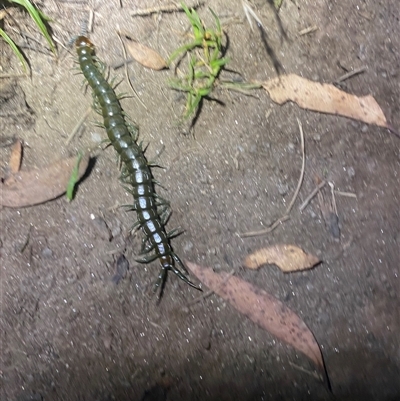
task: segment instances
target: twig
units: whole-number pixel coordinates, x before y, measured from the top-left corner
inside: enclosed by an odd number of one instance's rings
[[[326,181],[322,181],[310,194],[304,201],[299,208],[300,213],[301,212],[306,208],[309,203],[322,188],[326,185]]]
[[[331,202],[333,210],[334,214],[335,213],[337,217],[338,215],[336,201],[335,197],[334,188],[334,183],[329,181],[328,182],[329,187],[330,185],[332,201]]]
[[[290,215],[284,215],[277,220],[271,225],[265,229],[263,230],[255,231],[251,231],[243,233],[239,233],[240,238],[246,238],[251,237],[264,235],[268,234],[274,230],[282,223],[290,219]]]
[[[130,14],[132,17],[139,16],[145,16],[157,13],[164,12],[170,13],[178,11],[183,11],[181,4],[177,3],[171,3],[167,4],[143,9],[139,9],[134,11]],[[195,9],[199,7],[204,3],[201,2],[196,2],[195,4],[186,6],[190,9]]]
[[[366,71],[368,67],[364,66],[349,72],[343,75],[333,82],[336,84],[337,84],[346,80],[353,77],[354,76],[362,73]]]
[[[87,31],[88,33],[92,32],[93,28],[94,16],[95,14],[93,9],[91,9],[89,13],[89,18],[88,22]]]
[[[245,13],[245,15],[249,23],[251,30],[253,31],[252,17],[253,18],[254,18],[257,23],[262,27],[263,27],[263,25],[260,19],[251,7],[249,3],[245,1],[242,1],[242,6]]]
[[[355,193],[347,192],[346,192],[335,190],[334,193],[340,196],[353,198],[357,198],[357,195]]]
[[[26,77],[29,75],[23,74],[0,74],[0,79],[5,78],[13,78]]]
[[[288,215],[290,212],[296,200],[298,195],[304,178],[305,164],[305,146],[304,135],[301,122],[297,117],[297,120],[299,128],[301,140],[302,163],[301,171],[299,179],[296,190],[290,203],[287,209],[285,214]]]
[[[141,99],[137,92],[133,86],[133,84],[131,82],[128,72],[127,62],[124,63],[124,68],[125,76],[131,89],[136,97],[145,109],[148,110],[148,109],[145,104]],[[127,54],[125,46],[121,36],[123,33],[119,31],[117,31],[117,33],[119,40],[120,40],[123,51],[123,54],[124,60],[127,60]]]
[[[306,369],[289,361],[289,365],[298,370],[304,373],[308,374],[318,380],[322,380],[322,376],[317,373],[318,372],[313,372]]]
[[[88,108],[77,123],[69,136],[66,141],[66,145],[69,145],[72,140],[79,130],[82,125],[85,121],[91,112],[92,108],[93,107],[88,107]]]
[[[284,215],[278,219],[270,226],[264,230],[247,232],[243,233],[238,233],[241,238],[248,237],[263,235],[267,234],[271,232],[283,222],[290,219],[290,213],[297,198],[303,181],[305,168],[305,146],[304,135],[301,122],[297,117],[297,120],[300,132],[301,141],[302,161],[302,165],[299,180],[295,191],[291,201],[288,206]]]
[[[312,33],[318,30],[318,27],[316,25],[312,25],[314,26],[311,26],[300,31],[298,32],[299,36],[303,36],[308,34],[311,33]]]
[[[29,243],[32,229],[33,229],[33,225],[31,223],[29,227],[28,233],[24,242],[19,248],[19,252],[22,253],[24,252]]]

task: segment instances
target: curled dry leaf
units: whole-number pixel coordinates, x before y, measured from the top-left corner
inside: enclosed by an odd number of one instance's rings
[[[67,185],[73,169],[76,163],[76,157],[72,157],[67,159],[62,159],[52,164],[39,169],[35,169],[28,171],[22,171],[8,178],[5,182],[0,184],[0,205],[8,207],[25,207],[43,203],[58,197],[65,193]],[[89,163],[89,153],[82,158],[79,168],[79,179],[84,175]]]
[[[330,84],[322,84],[317,82],[311,81],[294,74],[289,74],[264,82],[263,86],[273,101],[282,104],[288,101],[293,101],[303,108],[324,113],[339,115],[361,121],[369,124],[373,124],[390,129],[382,110],[374,98],[370,95],[362,97],[358,97],[347,93]]]
[[[164,58],[158,53],[154,50],[140,43],[129,38],[125,35],[124,39],[126,47],[130,55],[138,62],[144,66],[151,69],[156,70],[161,70],[167,67],[167,64]]]
[[[321,351],[317,342],[313,334],[299,316],[286,306],[280,301],[263,290],[237,277],[224,273],[220,274],[214,273],[212,269],[187,262],[187,266],[196,276],[201,281],[218,295],[226,300],[240,312],[249,318],[255,323],[288,344],[292,346],[312,360],[320,371],[323,377],[325,377],[325,368]]]
[[[279,244],[260,249],[246,257],[244,261],[244,266],[250,269],[257,269],[261,266],[267,264],[276,264],[282,271],[287,272],[299,271],[312,268],[321,261],[314,255],[305,253],[302,249],[294,245]]]

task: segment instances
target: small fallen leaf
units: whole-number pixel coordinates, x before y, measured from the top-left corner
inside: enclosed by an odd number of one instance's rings
[[[323,84],[305,79],[295,74],[289,74],[264,82],[263,87],[268,92],[271,99],[279,104],[283,104],[289,101],[293,101],[303,108],[324,113],[339,115],[361,121],[369,124],[373,124],[390,129],[382,110],[376,101],[371,95],[360,97],[347,93],[330,84]]]
[[[124,34],[124,39],[126,46],[127,50],[134,59],[141,64],[146,67],[155,70],[161,70],[167,67],[167,64],[164,58],[158,53],[154,50],[130,38],[129,35]]]
[[[244,261],[244,267],[251,269],[257,269],[261,266],[267,264],[276,264],[282,271],[287,272],[299,271],[309,269],[321,262],[315,255],[305,253],[302,249],[294,245],[278,244],[260,249],[246,257]]]
[[[317,366],[325,379],[325,368],[321,351],[317,342],[313,334],[300,317],[287,307],[280,301],[260,288],[253,285],[235,276],[231,276],[227,273],[217,274],[210,268],[197,265],[193,263],[187,262],[187,266],[196,276],[201,281],[218,295],[227,301],[239,311],[261,327],[304,354]]]
[[[28,171],[22,171],[10,177],[0,184],[0,205],[13,208],[30,206],[46,202],[60,196],[66,192],[66,187],[76,162],[76,157],[72,157],[67,159],[62,159],[52,164],[39,169],[35,169]],[[80,164],[78,177],[81,178],[87,169],[89,161],[89,154],[85,154]]]
[[[16,174],[20,170],[22,158],[23,145],[21,140],[17,139],[13,145],[11,151],[10,159],[9,164],[10,171],[12,174]]]

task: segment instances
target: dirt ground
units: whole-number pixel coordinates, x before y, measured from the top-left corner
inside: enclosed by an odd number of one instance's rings
[[[170,200],[173,213],[167,228],[179,227],[185,232],[171,242],[180,257],[222,271],[235,270],[236,275],[264,288],[301,316],[319,341],[331,383],[332,393],[313,375],[315,369],[306,358],[248,320],[215,294],[193,303],[201,294],[170,273],[160,305],[150,291],[158,273],[158,264],[142,265],[134,262],[140,248],[141,233],[128,234],[136,215],[115,206],[131,203],[129,194],[121,187],[114,149],[95,147],[107,134],[93,123],[98,117],[93,112],[80,131],[67,146],[67,138],[92,101],[90,94],[81,89],[82,76],[74,73],[76,54],[59,46],[60,59],[55,61],[28,18],[17,12],[14,23],[41,42],[28,41],[32,49],[25,50],[32,67],[32,78],[0,79],[0,151],[4,176],[10,152],[9,139],[17,136],[25,142],[23,169],[43,166],[62,157],[77,155],[78,150],[93,147],[91,169],[80,185],[73,203],[62,198],[33,207],[1,210],[0,260],[1,266],[1,400],[157,400],[400,400],[400,272],[400,140],[387,130],[348,119],[306,111],[293,104],[275,105],[262,90],[250,97],[216,88],[213,96],[222,102],[206,101],[191,135],[185,135],[176,124],[185,104],[182,95],[167,88],[173,71],[154,72],[134,63],[129,64],[130,78],[146,108],[134,97],[123,100],[124,109],[140,127],[140,139],[149,144],[147,155],[167,168],[153,173],[165,188],[157,191]],[[322,82],[333,82],[347,72],[365,66],[366,71],[343,82],[341,88],[355,95],[373,95],[394,127],[400,128],[400,28],[398,0],[374,1],[284,1],[278,15],[287,37],[283,35],[267,1],[256,1],[252,6],[264,23],[268,41],[285,72]],[[124,57],[115,29],[130,30],[139,41],[158,50],[165,57],[185,41],[189,25],[184,13],[165,13],[131,18],[131,11],[161,3],[140,1],[104,2],[43,1],[37,4],[53,19],[54,36],[65,45],[78,33],[91,8],[94,12],[93,32],[89,33],[100,59],[109,65],[119,64]],[[240,72],[245,80],[266,80],[277,75],[257,29],[251,30],[240,1],[214,0],[206,3],[220,16],[228,40],[229,69]],[[289,242],[319,256],[324,262],[316,268],[302,273],[282,274],[275,266],[250,272],[241,267],[245,256],[263,245]],[[316,197],[301,214],[298,208],[315,187],[318,177],[333,183],[337,190],[356,194],[356,198],[336,195],[341,238],[335,239],[324,220]],[[266,236],[241,239],[238,233],[265,228],[283,213],[295,190],[301,169],[300,137],[296,117],[302,121],[306,145],[306,164],[304,181],[290,219]],[[1,73],[16,73],[20,69],[14,55],[1,43]],[[130,264],[127,276],[117,284],[113,281],[116,258],[123,252]],[[197,10],[208,25],[213,21],[205,4]],[[317,31],[301,36],[298,32],[315,24]],[[123,93],[131,90],[124,79],[119,88]],[[111,73],[123,78],[122,68]],[[327,201],[331,193],[325,187],[324,196]],[[232,78],[232,73],[224,72],[223,77]]]

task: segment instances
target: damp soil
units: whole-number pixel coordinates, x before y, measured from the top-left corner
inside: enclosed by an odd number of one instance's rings
[[[93,112],[70,142],[66,140],[93,100],[81,85],[83,76],[75,74],[76,58],[73,50],[59,46],[59,59],[54,59],[25,15],[16,13],[14,23],[40,43],[30,40],[25,52],[31,64],[32,78],[0,78],[1,175],[5,177],[12,138],[24,140],[23,170],[44,166],[58,159],[75,155],[82,149],[93,148],[91,166],[71,203],[63,197],[34,207],[1,210],[0,256],[1,272],[1,337],[0,400],[311,400],[395,400],[400,398],[400,262],[400,140],[385,129],[342,118],[301,110],[295,104],[275,105],[263,91],[254,91],[251,96],[215,88],[213,101],[205,101],[191,134],[177,124],[184,107],[185,97],[167,87],[173,71],[154,72],[131,62],[127,71],[139,96],[122,100],[124,109],[140,128],[140,139],[147,145],[147,156],[166,168],[154,170],[159,193],[170,201],[173,213],[166,227],[182,229],[183,234],[171,241],[179,257],[222,271],[230,271],[265,289],[300,315],[320,343],[331,385],[330,392],[317,377],[309,360],[249,321],[216,295],[201,298],[201,294],[170,273],[161,302],[151,292],[159,270],[157,263],[143,265],[135,262],[141,246],[141,233],[129,233],[136,216],[118,206],[131,203],[130,195],[120,186],[118,164],[113,148],[99,145],[106,132],[93,123],[100,118]],[[255,23],[251,31],[240,2],[214,0],[207,3],[220,17],[228,40],[229,69],[242,75],[224,71],[226,79],[265,80],[277,76],[274,61],[287,73],[295,73],[320,82],[333,82],[345,73],[366,66],[366,71],[341,83],[343,89],[356,95],[373,94],[393,127],[400,128],[400,25],[397,1],[284,1],[277,19],[267,2],[256,1],[252,6],[264,23],[268,52]],[[42,2],[42,10],[53,18],[54,36],[65,45],[81,30],[82,23],[93,10],[93,32],[89,33],[100,59],[112,67],[124,60],[116,29],[130,31],[138,41],[156,49],[165,57],[187,40],[188,21],[183,13],[165,13],[131,18],[131,11],[159,4],[142,1],[104,2]],[[291,243],[319,256],[324,262],[311,271],[283,275],[275,266],[249,272],[241,266],[245,255],[263,246],[278,243]],[[339,225],[325,223],[317,197],[300,214],[299,207],[322,178],[330,182],[336,190],[356,196],[335,195]],[[306,151],[305,177],[290,218],[268,235],[242,239],[240,233],[266,228],[283,214],[297,186],[302,163],[298,119],[303,123]],[[2,43],[1,73],[19,72],[16,59]],[[119,91],[130,92],[122,68],[109,73],[122,79]],[[197,10],[210,26],[213,18],[205,5]],[[331,202],[330,188],[323,189],[325,202]],[[302,36],[299,32],[314,25],[317,30]]]

